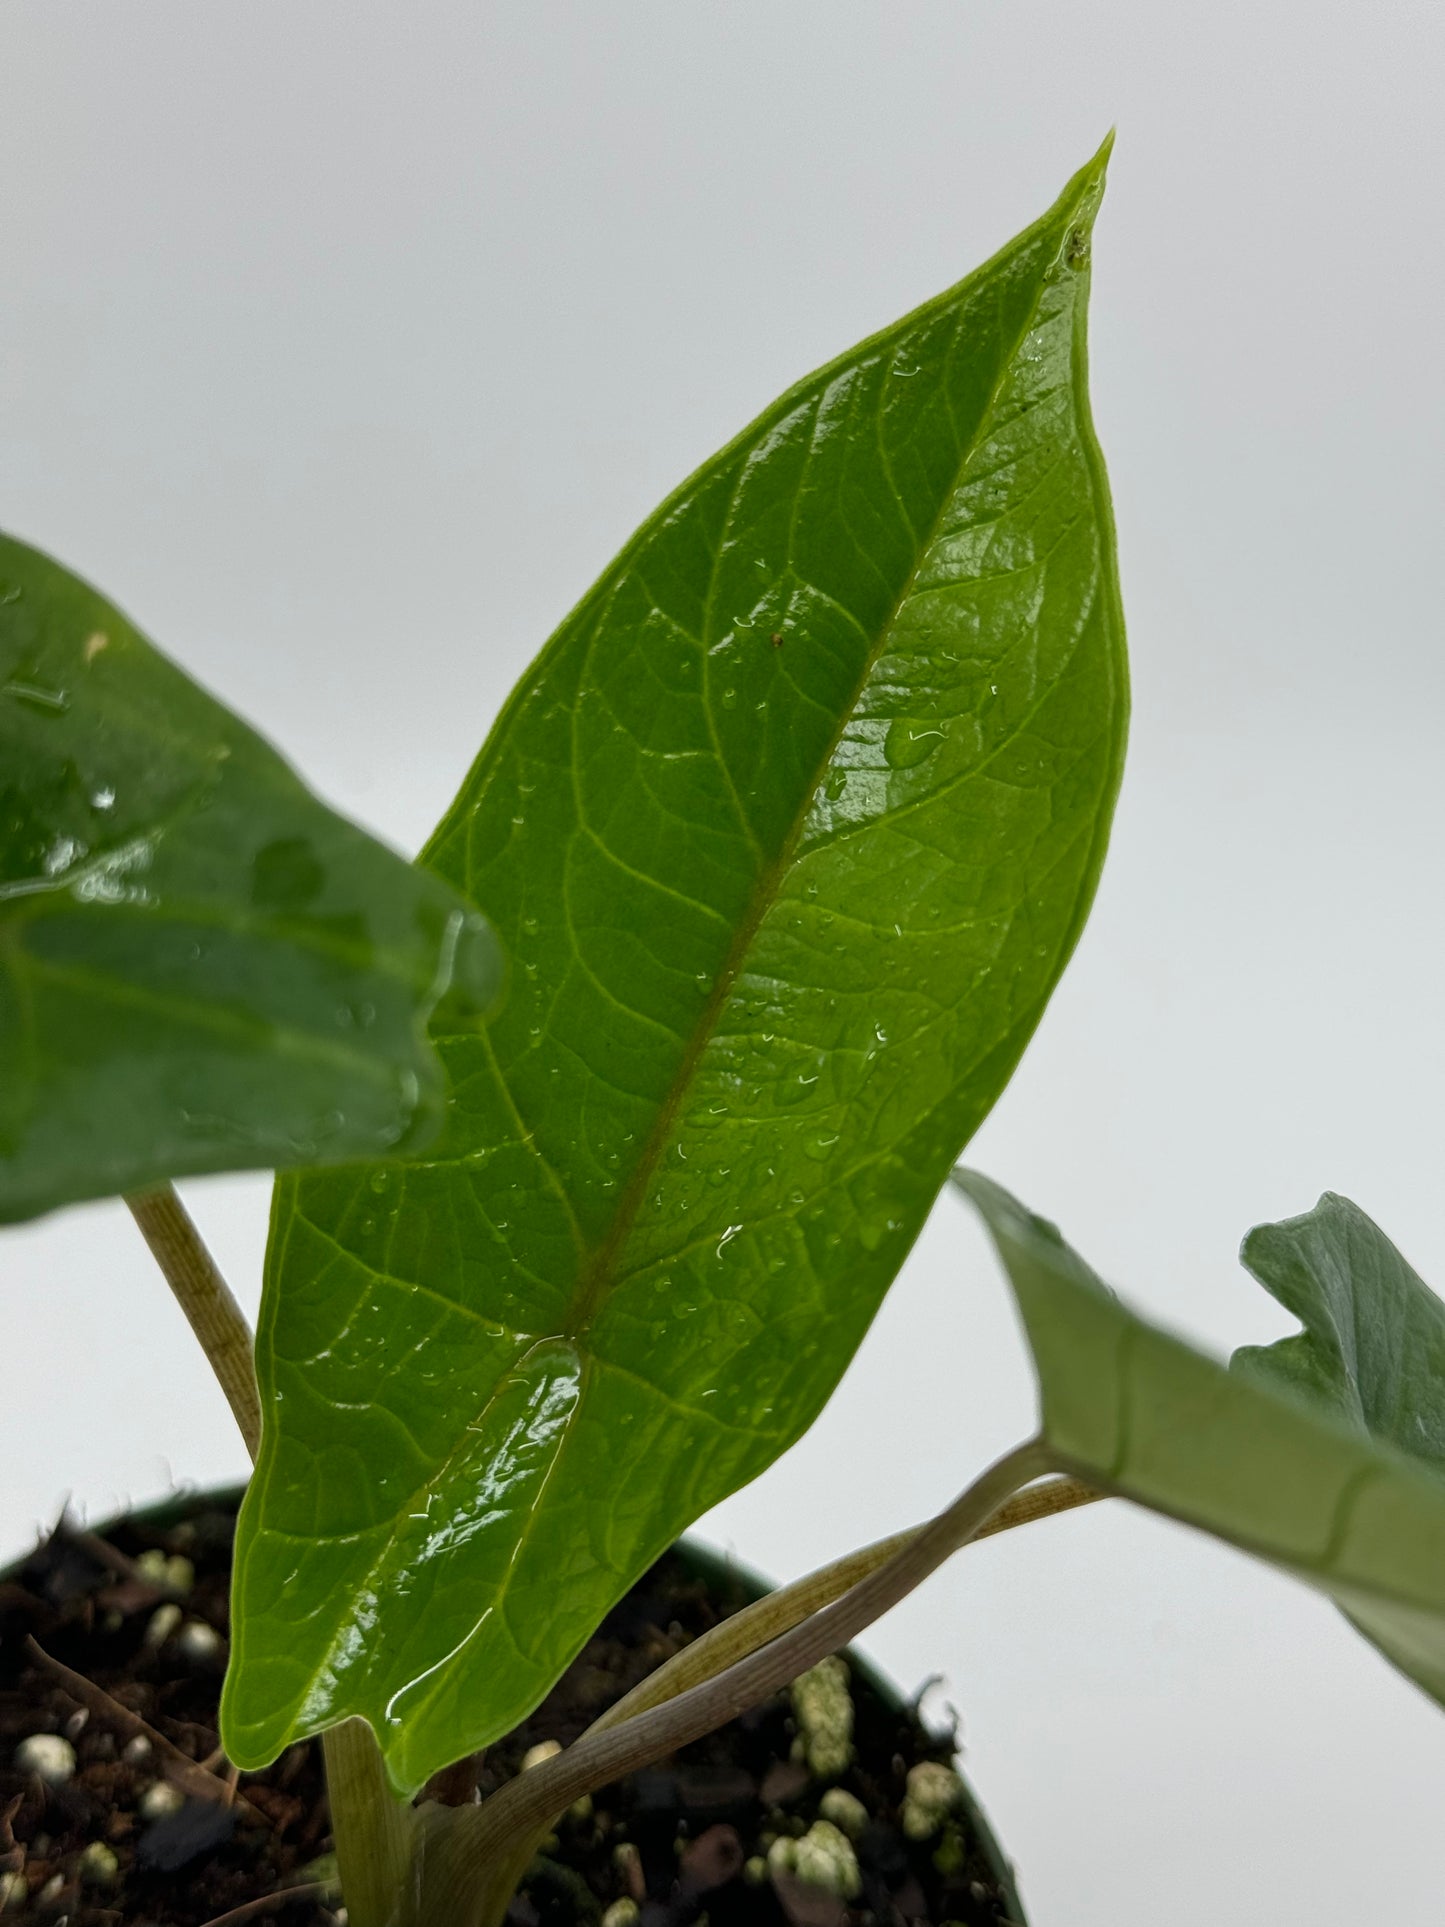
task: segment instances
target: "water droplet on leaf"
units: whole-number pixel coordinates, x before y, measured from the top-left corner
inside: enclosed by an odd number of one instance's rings
[[[943,740],[943,731],[936,727],[899,718],[890,725],[884,743],[884,756],[889,766],[895,769],[905,769],[919,765],[935,752]]]

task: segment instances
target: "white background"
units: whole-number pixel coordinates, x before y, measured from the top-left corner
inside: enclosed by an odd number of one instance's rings
[[[1095,920],[1020,1073],[970,1157],[1055,1218],[1126,1295],[1216,1348],[1275,1335],[1285,1322],[1233,1260],[1243,1230],[1342,1188],[1378,1217],[1426,1275],[1445,1282],[1441,1187],[1442,492],[1445,9],[1403,2],[1078,0],[396,5],[0,2],[0,523],[83,569],[201,678],[270,732],[325,794],[409,850],[443,809],[514,676],[655,500],[794,377],[958,277],[1041,210],[1114,121],[1120,136],[1095,252],[1094,392],[1116,497],[1137,699],[1131,762]],[[1436,1926],[1445,1722],[1309,1594],[1176,1528],[1103,1507],[969,1552],[876,1630],[870,1646],[905,1684],[942,1670],[965,1719],[968,1765],[1020,1871],[1035,1927]],[[123,1212],[78,1210],[0,1240],[0,1553],[18,1550],[68,1493],[90,1510],[243,1471],[241,1446]],[[1030,1425],[1032,1388],[1002,1284],[963,1206],[944,1200],[825,1418],[784,1463],[707,1519],[706,1532],[781,1577],[931,1510]],[[186,1187],[244,1300],[255,1306],[267,1187],[259,1178]]]

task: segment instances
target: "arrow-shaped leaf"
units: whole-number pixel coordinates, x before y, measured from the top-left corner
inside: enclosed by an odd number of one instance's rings
[[[977,1173],[958,1172],[955,1180],[985,1218],[1018,1300],[1040,1380],[1043,1436],[1060,1466],[1095,1485],[1203,1529],[1294,1574],[1334,1598],[1403,1671],[1445,1704],[1445,1490],[1438,1453],[1445,1388],[1439,1345],[1442,1309],[1366,1217],[1343,1200],[1327,1198],[1314,1215],[1251,1233],[1245,1255],[1273,1292],[1308,1321],[1307,1335],[1247,1356],[1246,1370],[1229,1370],[1126,1310],[1050,1225]],[[1389,1340],[1400,1346],[1423,1337],[1433,1351],[1404,1369]]]
[[[487,927],[440,879],[415,869],[322,805],[264,742],[156,651],[113,606],[50,559],[0,536],[0,1221],[190,1173],[372,1157],[425,1141],[441,1123],[443,1078],[425,1023],[448,983],[476,1003],[500,974]]]
[[[1302,1323],[1303,1332],[1266,1348],[1242,1347],[1230,1361],[1234,1371],[1312,1401],[1357,1433],[1384,1441],[1445,1481],[1445,1307],[1376,1224],[1347,1198],[1325,1193],[1312,1213],[1254,1229],[1243,1242],[1242,1258],[1253,1274]],[[1445,1639],[1431,1626],[1422,1641],[1365,1602],[1350,1608],[1351,1621],[1404,1671],[1445,1702]]]
[[[402,1788],[508,1728],[536,1702],[628,1583],[704,1508],[763,1469],[808,1425],[838,1380],[962,1146],[1002,1090],[1072,949],[1094,893],[1119,776],[1127,705],[1107,487],[1086,407],[1084,332],[1090,228],[1102,185],[1102,155],[1044,218],[972,277],[786,394],[658,511],[559,630],[513,697],[426,858],[488,910],[516,961],[509,1005],[487,1036],[439,1036],[458,1097],[446,1138],[428,1166],[285,1181],[278,1196],[258,1352],[268,1429],[241,1526],[226,1745],[246,1765],[348,1713],[372,1722]]]

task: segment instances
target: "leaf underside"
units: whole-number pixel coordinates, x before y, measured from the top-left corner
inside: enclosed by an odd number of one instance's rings
[[[1445,1704],[1445,1488],[1438,1448],[1445,1387],[1438,1337],[1445,1312],[1375,1226],[1347,1201],[1328,1197],[1308,1217],[1254,1231],[1244,1247],[1251,1268],[1310,1328],[1227,1369],[1126,1310],[1050,1225],[976,1172],[959,1172],[955,1180],[983,1215],[1018,1299],[1041,1386],[1043,1435],[1063,1466],[1089,1482],[1209,1532],[1266,1560],[1332,1597],[1399,1668]],[[1409,1367],[1417,1426],[1397,1397],[1402,1373],[1387,1341],[1428,1330],[1437,1334],[1430,1378],[1419,1360]],[[1320,1361],[1302,1374],[1300,1352],[1318,1345]]]
[[[1103,183],[1102,155],[1043,220],[967,281],[799,385],[669,499],[561,627],[516,691],[424,859],[487,909],[514,959],[509,1003],[487,1035],[437,1036],[456,1093],[447,1132],[426,1164],[288,1179],[278,1185],[258,1353],[268,1428],[240,1529],[225,1743],[243,1765],[350,1713],[373,1723],[399,1789],[508,1729],[538,1701],[615,1599],[691,1519],[767,1466],[810,1422],[838,1381],[958,1153],[1003,1088],[1075,943],[1097,880],[1121,766],[1128,701],[1107,489],[1086,406],[1084,334],[1090,227]]]
[[[0,1221],[26,1218],[72,1201],[117,1193],[186,1174],[378,1156],[427,1140],[443,1121],[443,1081],[426,1022],[452,977],[476,1000],[500,974],[495,946],[481,918],[436,877],[417,870],[322,805],[264,742],[164,658],[104,599],[46,556],[0,535]]]

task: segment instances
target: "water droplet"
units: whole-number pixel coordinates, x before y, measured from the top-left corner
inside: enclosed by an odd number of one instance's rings
[[[539,927],[538,920],[534,915],[523,916],[521,923],[522,932],[528,936],[536,935]]]
[[[70,705],[69,692],[62,690],[51,690],[40,685],[12,679],[0,687],[0,692],[11,697],[23,705],[49,717],[57,717],[66,713]]]
[[[728,687],[721,692],[719,700],[721,707],[727,711],[735,708],[738,700],[736,688]]]
[[[841,1135],[835,1131],[819,1131],[805,1139],[802,1147],[806,1156],[815,1161],[821,1162],[827,1158],[839,1141]]]
[[[935,752],[943,740],[943,731],[936,727],[899,718],[890,725],[884,743],[884,756],[889,766],[895,769],[904,769],[919,765]]]
[[[378,1195],[385,1193],[389,1188],[391,1181],[391,1175],[384,1171],[376,1171],[369,1180],[371,1190]]]
[[[843,770],[836,767],[830,770],[823,787],[826,798],[831,801],[836,801],[842,796],[847,785],[847,777]]]
[[[804,1066],[795,1068],[778,1079],[774,1087],[774,1099],[781,1106],[792,1106],[801,1102],[812,1093],[818,1083],[819,1075],[818,1069]]]

